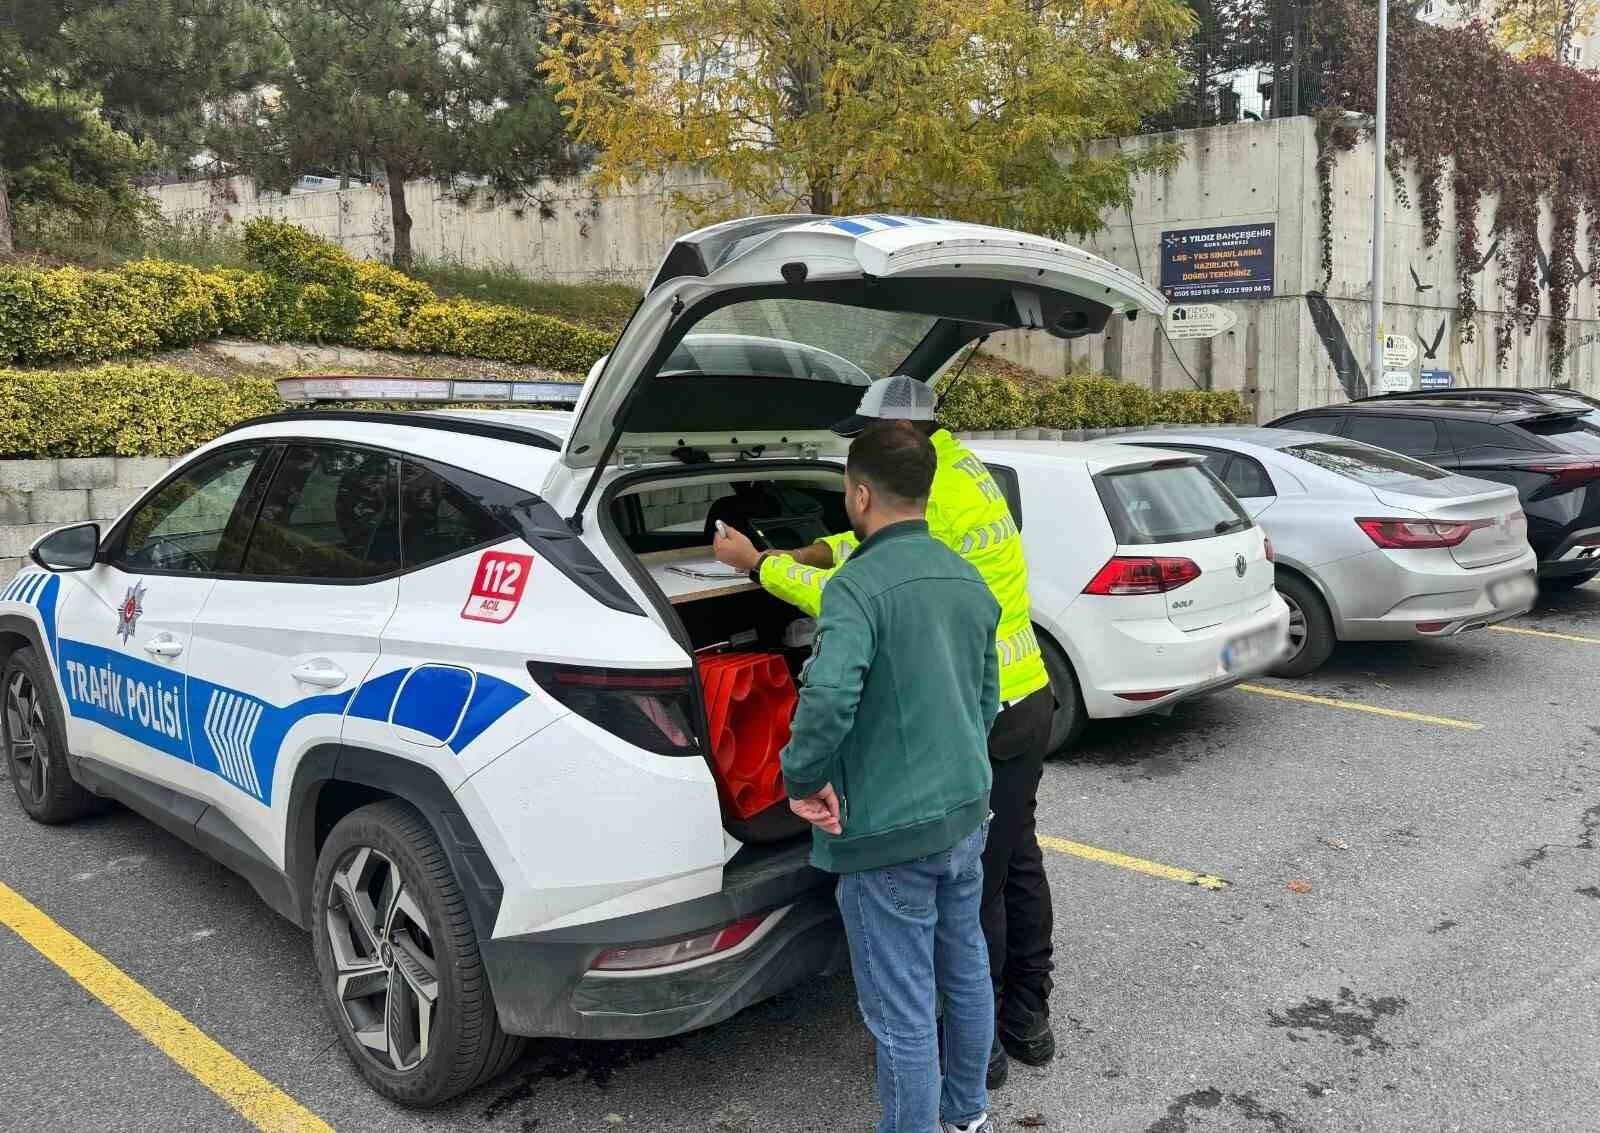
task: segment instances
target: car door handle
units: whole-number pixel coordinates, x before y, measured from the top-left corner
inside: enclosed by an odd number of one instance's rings
[[[347,676],[343,670],[327,661],[313,661],[296,666],[292,671],[292,676],[298,681],[323,688],[334,688],[346,682]]]
[[[171,658],[179,656],[184,650],[183,642],[169,635],[165,635],[155,638],[145,643],[144,648],[147,652],[158,657]]]

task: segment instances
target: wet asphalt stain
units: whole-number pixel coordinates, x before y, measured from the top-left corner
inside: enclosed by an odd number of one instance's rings
[[[1600,899],[1600,886],[1589,886],[1576,889],[1575,893],[1588,897]]]
[[[1439,934],[1459,926],[1459,922],[1452,919],[1444,919],[1428,930],[1428,934]]]
[[[1333,1037],[1359,1055],[1390,1050],[1390,1043],[1376,1032],[1383,1018],[1398,1014],[1408,1005],[1405,999],[1392,996],[1357,996],[1349,987],[1340,987],[1336,1001],[1310,996],[1306,1001],[1281,1012],[1268,1010],[1269,1026],[1290,1029],[1290,1041],[1306,1042],[1308,1038],[1295,1032],[1314,1031]]]
[[[1201,716],[1202,709],[1195,709],[1184,717],[1142,717],[1093,723],[1066,758],[1075,764],[1118,769],[1117,780],[1124,783],[1169,779],[1181,774],[1192,765],[1224,752],[1228,745],[1223,738],[1213,738],[1224,721]]]
[[[1570,849],[1592,851],[1597,848],[1597,839],[1600,839],[1600,803],[1585,809],[1579,820],[1580,824],[1579,839],[1574,843],[1545,843],[1535,848],[1528,854],[1513,864],[1527,871],[1547,859],[1551,850],[1558,849]]]
[[[1216,1111],[1225,1104],[1246,1121],[1264,1123],[1276,1133],[1298,1133],[1302,1128],[1282,1111],[1268,1108],[1250,1093],[1224,1093],[1213,1086],[1181,1095],[1167,1106],[1165,1115],[1148,1126],[1145,1133],[1187,1133],[1191,1114],[1195,1111]]]
[[[481,1117],[492,1121],[514,1109],[520,1110],[536,1098],[542,1085],[571,1079],[581,1075],[585,1082],[600,1089],[607,1088],[618,1070],[650,1061],[682,1045],[683,1039],[675,1038],[631,1042],[611,1041],[574,1042],[554,1040],[535,1044],[520,1064],[523,1068],[514,1083],[486,1105]],[[536,1129],[539,1118],[518,1112],[524,1130]]]

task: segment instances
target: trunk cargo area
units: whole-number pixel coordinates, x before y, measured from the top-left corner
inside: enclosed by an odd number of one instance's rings
[[[742,471],[735,467],[631,477],[608,492],[603,505],[613,546],[632,553],[641,572],[649,577],[693,652],[701,701],[702,740],[722,799],[725,829],[745,843],[771,843],[805,835],[807,825],[789,810],[778,774],[778,754],[786,740],[801,668],[808,656],[814,623],[801,610],[769,594],[743,576],[722,571],[713,560],[711,534],[717,519],[744,532],[758,548],[796,549],[847,528],[842,499],[842,475],[834,469],[768,467]]]

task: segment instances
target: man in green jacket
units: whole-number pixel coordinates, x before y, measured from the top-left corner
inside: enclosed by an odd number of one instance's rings
[[[1032,1066],[1051,1060],[1056,1044],[1048,1021],[1048,1000],[1053,988],[1053,915],[1051,895],[1035,827],[1036,799],[1056,704],[1031,619],[1028,573],[1019,529],[1002,490],[981,460],[935,420],[935,394],[926,384],[904,375],[875,381],[865,392],[856,416],[835,427],[843,435],[854,435],[873,420],[901,420],[930,438],[938,461],[926,513],[930,534],[977,569],[1002,607],[997,635],[1002,711],[988,740],[994,778],[990,804],[994,815],[985,850],[983,921],[996,997],[997,1029],[988,1078],[989,1089],[999,1088],[1008,1074],[1007,1053]],[[799,550],[758,552],[745,536],[731,528],[714,546],[721,560],[749,572],[769,592],[816,616],[826,588],[858,544],[854,533],[835,535]]]
[[[883,423],[867,429],[851,444],[846,473],[846,507],[860,544],[828,587],[781,768],[793,810],[813,824],[813,865],[840,875],[836,896],[846,928],[861,1013],[878,1046],[879,1133],[991,1132],[985,1078],[995,1019],[981,919],[982,863],[991,779],[986,740],[999,707],[999,669],[995,639],[1000,609],[976,569],[929,536],[924,514],[936,458],[925,436],[900,424]],[[942,996],[945,1054],[941,1074],[935,1004]]]

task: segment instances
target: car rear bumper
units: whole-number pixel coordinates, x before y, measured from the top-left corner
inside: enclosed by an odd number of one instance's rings
[[[1332,594],[1336,611],[1336,634],[1340,640],[1401,640],[1446,637],[1515,617],[1529,610],[1533,599],[1500,606],[1489,598],[1489,589],[1520,576],[1533,577],[1538,561],[1530,548],[1511,560],[1489,567],[1465,568],[1448,561],[1442,553],[1387,553],[1377,550],[1319,568],[1319,578]]]
[[[1600,535],[1600,528],[1575,532],[1567,537],[1547,558],[1538,564],[1539,577],[1555,577],[1600,571]]]
[[[799,983],[842,968],[848,960],[833,891],[835,878],[810,867],[808,840],[773,850],[755,850],[748,861],[729,864],[721,891],[682,904],[548,932],[491,940],[481,946],[503,1029],[509,1034],[594,1039],[637,1039],[663,1037],[709,1026]],[[634,972],[597,972],[590,969],[600,954],[614,948],[664,943],[696,936],[763,912],[775,914],[743,945],[720,957]]]
[[[1118,621],[1104,617],[1100,610],[1070,608],[1064,623],[1064,634],[1071,642],[1074,662],[1086,711],[1091,718],[1121,718],[1168,710],[1176,703],[1232,686],[1268,670],[1278,657],[1270,656],[1231,672],[1223,667],[1222,653],[1230,642],[1259,633],[1276,633],[1286,645],[1290,613],[1280,596],[1273,590],[1262,608],[1202,630],[1184,631],[1165,618]],[[1126,694],[1139,695],[1163,691],[1167,694],[1151,700],[1128,700]]]

